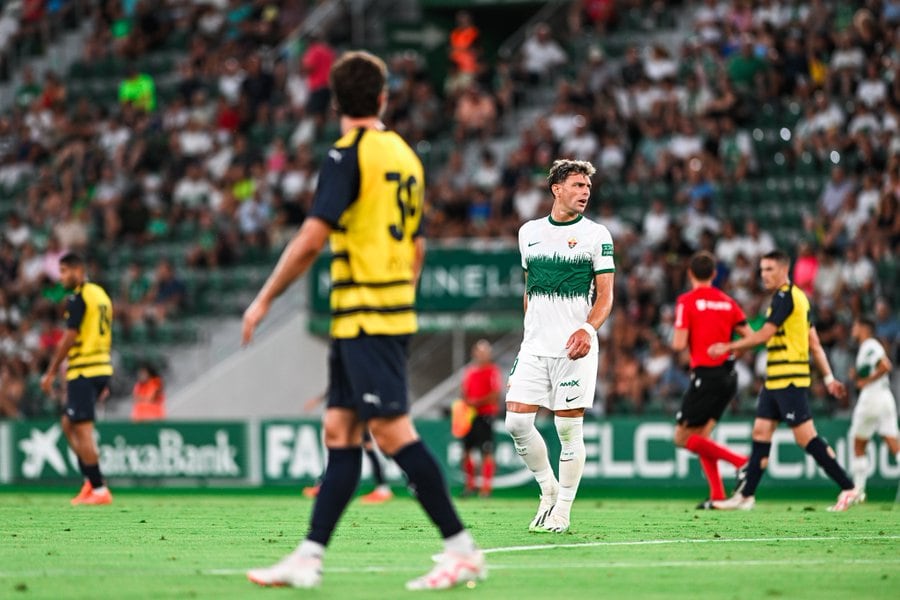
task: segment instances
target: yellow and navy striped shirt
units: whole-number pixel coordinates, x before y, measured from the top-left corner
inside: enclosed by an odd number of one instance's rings
[[[67,354],[67,380],[75,379],[80,376],[86,377],[109,376],[114,372],[111,361],[112,326],[113,312],[111,300],[103,288],[97,284],[86,282],[79,286],[67,300],[65,317],[68,329],[77,331],[78,335],[74,344]]]
[[[780,287],[773,298],[767,314],[767,321],[777,326],[776,332],[767,343],[767,364],[765,388],[770,389],[783,389],[792,384],[798,387],[809,387],[811,383],[810,372],[809,332],[811,327],[809,302],[804,292],[790,282]]]
[[[332,253],[331,274],[331,335],[335,338],[354,338],[364,333],[371,335],[404,335],[416,332],[414,275],[415,239],[420,233],[424,201],[424,171],[420,160],[402,138],[394,132],[360,128],[348,132],[330,149],[321,169],[316,194],[310,214],[329,223],[333,228],[330,240]]]

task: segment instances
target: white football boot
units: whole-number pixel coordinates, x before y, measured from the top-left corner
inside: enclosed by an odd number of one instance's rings
[[[321,558],[301,556],[295,550],[273,566],[249,570],[246,575],[250,581],[262,586],[288,586],[298,588],[312,588],[320,586],[322,574],[322,562]]]
[[[540,503],[536,514],[529,526],[529,531],[537,531],[541,529],[544,521],[556,503],[558,495],[559,487],[558,483],[554,483],[553,491],[549,495],[542,494],[540,497]]]
[[[483,553],[479,550],[466,554],[460,554],[445,552],[436,557],[438,562],[429,572],[422,576],[407,582],[406,589],[411,591],[434,590],[446,589],[461,585],[471,584],[487,579],[487,570]]]

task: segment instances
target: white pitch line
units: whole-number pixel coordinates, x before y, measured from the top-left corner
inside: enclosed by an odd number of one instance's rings
[[[722,560],[718,561],[698,560],[696,561],[660,561],[608,562],[596,561],[576,563],[568,562],[555,562],[551,564],[530,565],[520,564],[488,564],[488,570],[550,570],[587,568],[596,569],[676,568],[738,567],[787,566],[784,560]],[[900,559],[814,559],[792,560],[788,566],[818,566],[834,564],[873,565],[900,565]],[[378,574],[412,572],[420,572],[422,567],[365,567],[361,568],[340,567],[323,569],[325,573],[351,574],[372,573]],[[202,572],[206,575],[237,575],[246,573],[246,569],[215,569]]]
[[[899,540],[900,535],[866,536],[820,536],[752,538],[684,539],[624,541],[605,541],[559,544],[549,544],[501,547],[485,549],[484,554],[492,554],[578,548],[695,544],[803,542],[810,541],[844,541]],[[781,565],[784,561],[749,560],[743,561],[717,561],[700,560],[696,561],[658,561],[608,562],[592,561],[588,563],[571,564],[557,563],[545,566],[489,564],[489,568],[498,570],[578,568],[584,567],[597,568],[651,568],[712,566],[748,566]],[[419,571],[422,567],[396,567],[369,566],[352,568],[344,567],[324,568],[325,573],[394,573]],[[51,569],[10,572],[0,571],[0,579],[16,577],[67,577],[83,575],[83,571],[74,572],[64,569]],[[794,560],[791,564],[819,565],[836,563],[873,564],[900,564],[900,559],[844,559],[824,560],[815,559],[802,561]],[[245,573],[247,568],[237,569],[212,569],[200,571],[205,575],[236,575]],[[184,574],[196,573],[193,569]]]
[[[760,538],[646,540],[637,541],[593,542],[515,546],[484,549],[484,554],[553,550],[561,548],[579,548],[681,544],[726,543],[756,543],[779,542],[892,540],[900,540],[900,535],[882,536],[816,536]],[[570,567],[574,568],[589,567],[598,568],[677,567],[689,567],[706,565],[727,566],[747,566],[783,564],[783,561],[681,561],[635,562],[631,563],[615,562],[611,563],[593,562],[581,565],[556,563],[549,568]],[[343,573],[380,573],[413,571],[418,569],[368,566],[361,568],[325,568],[324,572]],[[900,559],[878,560],[857,559],[829,560],[792,561],[792,564],[802,564],[817,565],[838,562],[864,564],[889,564],[900,563]],[[216,569],[203,572],[209,575],[233,575],[245,573],[247,569]],[[533,567],[527,566],[497,565],[490,564],[490,569],[527,569]]]

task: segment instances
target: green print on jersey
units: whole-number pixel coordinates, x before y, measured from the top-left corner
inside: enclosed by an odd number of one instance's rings
[[[527,295],[530,299],[535,296],[544,296],[552,298],[565,298],[570,299],[583,297],[588,300],[594,278],[592,262],[589,256],[585,255],[578,258],[561,257],[558,253],[551,256],[534,256],[529,258],[527,262]]]

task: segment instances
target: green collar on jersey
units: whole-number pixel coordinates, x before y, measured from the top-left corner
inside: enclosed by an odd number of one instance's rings
[[[560,222],[553,219],[552,216],[548,216],[548,219],[551,225],[558,226],[568,226],[573,225],[579,222],[584,216],[579,214],[576,218],[570,221],[564,222]]]

